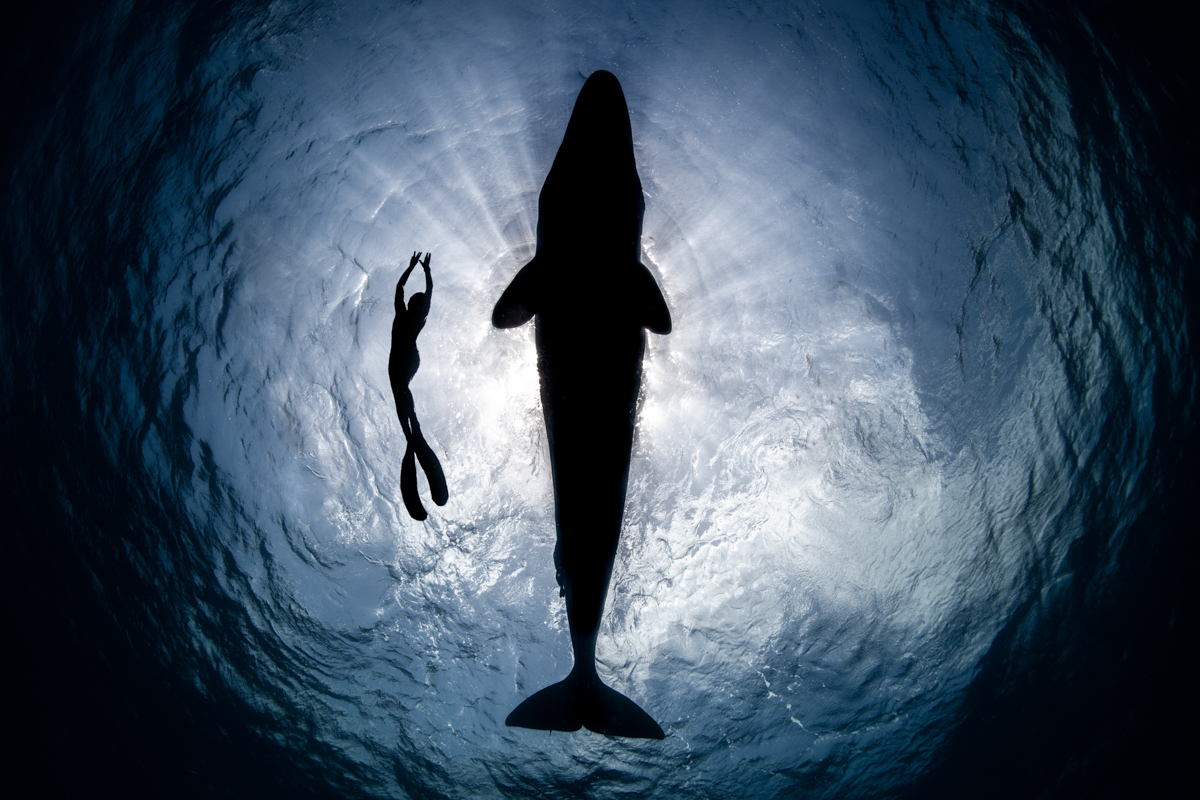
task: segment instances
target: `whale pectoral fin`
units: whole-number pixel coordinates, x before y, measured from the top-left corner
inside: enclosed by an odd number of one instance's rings
[[[597,681],[581,682],[570,678],[542,689],[521,703],[505,720],[507,726],[543,730],[571,732],[583,727],[600,734],[630,738],[665,739],[664,731],[652,718],[631,699]]]
[[[536,256],[520,270],[498,300],[493,310],[492,319],[493,326],[497,328],[510,328],[519,326],[529,321],[537,311],[536,296],[536,276],[538,257]]]
[[[645,266],[639,263],[639,285],[635,287],[636,301],[639,306],[639,321],[641,325],[654,333],[664,335],[670,333],[672,326],[670,314],[664,297],[653,276]]]

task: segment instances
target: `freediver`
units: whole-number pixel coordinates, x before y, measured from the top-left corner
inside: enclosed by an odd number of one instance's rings
[[[428,481],[432,499],[440,507],[448,501],[448,490],[443,470],[435,454],[423,437],[415,412],[414,400],[409,385],[421,362],[415,341],[426,323],[432,291],[432,280],[430,268],[431,253],[426,253],[422,264],[421,252],[414,252],[409,265],[402,275],[397,285],[395,299],[395,316],[388,370],[399,418],[407,443],[401,470],[401,493],[404,504],[411,517],[418,521],[426,520],[427,514],[418,495],[415,461],[419,461]],[[425,291],[413,294],[406,305],[404,298],[404,285],[418,262],[422,265],[425,279]]]

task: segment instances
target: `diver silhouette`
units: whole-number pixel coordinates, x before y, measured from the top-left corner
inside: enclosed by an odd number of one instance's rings
[[[428,517],[418,495],[415,462],[419,462],[427,478],[433,502],[442,507],[448,500],[448,491],[443,470],[435,454],[423,437],[415,412],[414,401],[408,385],[417,371],[420,363],[416,340],[426,321],[433,287],[430,266],[431,253],[426,253],[422,265],[425,278],[425,292],[413,294],[405,306],[404,285],[415,267],[420,261],[421,253],[414,252],[409,265],[402,275],[397,285],[395,299],[395,316],[388,370],[399,418],[407,443],[401,470],[401,492],[404,505],[412,518],[421,521]]]
[[[551,458],[557,534],[555,553],[556,575],[565,601],[574,659],[569,676],[525,699],[506,719],[507,726],[573,732],[581,727],[610,736],[664,739],[663,729],[637,703],[602,683],[595,666],[597,637],[617,550],[628,483],[647,330],[663,335],[671,331],[670,312],[652,274],[639,261],[644,198],[636,168],[628,108],[618,80],[609,72],[597,71],[588,78],[579,94],[566,131],[539,197],[536,254],[515,276],[494,307],[492,321],[496,328],[513,328],[534,319],[541,397]],[[607,286],[622,286],[618,303]]]

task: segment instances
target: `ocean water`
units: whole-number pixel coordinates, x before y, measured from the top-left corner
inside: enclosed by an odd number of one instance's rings
[[[1045,11],[1024,4],[428,2],[408,4],[326,3],[108,4],[55,14],[34,9],[8,49],[0,367],[9,532],[7,584],[21,762],[48,789],[150,796],[858,798],[1100,796],[1165,785],[1186,745],[1166,731],[1194,700],[1182,648],[1193,629],[1187,527],[1194,480],[1196,197],[1194,139],[1181,123],[1193,89],[1173,53],[1181,37],[1109,9]],[[537,196],[585,77],[607,68],[623,82],[646,204],[642,251],[672,310],[674,332],[649,339],[624,527],[598,652],[601,676],[648,710],[668,734],[662,742],[508,729],[502,720],[524,696],[566,674],[572,657],[554,575],[552,495],[531,328],[492,330],[490,307],[536,246]],[[395,282],[413,251],[432,251],[435,291],[412,389],[422,427],[447,472],[451,500],[418,524],[398,498],[403,439],[386,373]],[[620,303],[622,287],[599,274],[595,286]]]

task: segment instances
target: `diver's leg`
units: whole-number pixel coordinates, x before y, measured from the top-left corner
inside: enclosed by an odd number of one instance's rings
[[[402,365],[393,357],[389,363],[389,380],[393,393],[397,413],[403,427],[405,418],[411,408],[412,398],[407,386],[407,381],[403,380]]]
[[[397,404],[400,423],[406,439],[406,449],[402,461],[400,484],[402,500],[410,516],[418,522],[427,519],[427,514],[420,501],[417,488],[413,428],[415,417],[412,412],[413,397],[406,386],[402,395],[397,393]],[[402,409],[402,402],[408,407]]]
[[[402,418],[401,423],[406,433],[407,443],[402,462],[401,479],[401,493],[404,504],[411,517],[419,522],[427,519],[427,513],[420,501],[417,486],[415,460],[415,451],[410,419]]]

